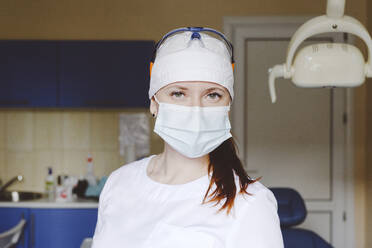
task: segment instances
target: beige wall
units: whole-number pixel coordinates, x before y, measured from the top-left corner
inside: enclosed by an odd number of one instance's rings
[[[120,156],[118,140],[119,128],[119,113],[134,112],[132,110],[28,110],[1,110],[0,115],[0,178],[5,181],[19,174],[25,177],[23,182],[15,184],[11,189],[43,191],[47,167],[53,167],[54,175],[63,174],[82,176],[86,173],[87,156],[90,152],[93,158],[95,175],[99,178],[106,175],[126,162],[125,157]],[[159,151],[160,138],[153,133],[151,142],[157,144],[152,146],[152,153]],[[147,109],[140,109],[139,112],[149,113]],[[152,127],[154,118],[150,118]]]
[[[208,26],[215,28],[222,29],[222,16],[272,15],[314,15],[325,13],[326,0],[315,0],[311,1],[301,0],[203,0],[160,0],[156,1],[142,0],[35,0],[2,0],[0,4],[0,38],[61,39],[158,39],[166,32],[175,27],[186,26]],[[347,12],[364,22],[366,21],[366,0],[349,0],[347,7]]]
[[[175,0],[160,0],[156,1],[142,0],[65,0],[61,1],[53,0],[2,0],[0,4],[0,39],[153,39],[157,40],[166,32],[173,28],[183,26],[207,26],[222,30],[222,16],[276,15],[317,15],[325,12],[326,0],[316,0],[312,1],[302,0],[206,0],[202,1],[198,0],[179,1]],[[355,207],[357,247],[364,248],[366,224],[367,222],[371,233],[371,214],[366,217],[366,202],[371,206],[371,198],[366,199],[366,181],[371,182],[372,177],[371,168],[366,174],[366,131],[367,91],[365,85],[355,89],[355,106],[354,110],[355,122]],[[367,0],[347,0],[347,14],[357,17],[362,23],[367,24]],[[29,118],[29,113],[24,112],[19,118]],[[0,164],[3,156],[0,149]],[[157,150],[160,142],[155,142]],[[372,237],[368,237],[370,245],[372,241]],[[367,154],[372,154],[371,148]],[[371,192],[371,187],[369,182],[369,192]],[[367,126],[371,126],[370,121]]]

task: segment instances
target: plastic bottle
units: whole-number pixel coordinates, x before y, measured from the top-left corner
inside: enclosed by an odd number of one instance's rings
[[[88,185],[90,186],[94,186],[97,185],[97,181],[94,175],[93,168],[93,160],[91,154],[88,154],[88,157],[87,162],[88,160],[87,167],[87,172],[85,176],[86,180],[88,181]]]
[[[62,182],[63,177],[60,175],[59,174],[57,178],[56,193],[56,202],[60,202],[67,201],[67,195],[66,190]]]
[[[48,173],[45,179],[45,192],[48,196],[49,201],[54,201],[55,192],[54,191],[54,178],[52,172],[52,168],[50,167],[48,167]]]

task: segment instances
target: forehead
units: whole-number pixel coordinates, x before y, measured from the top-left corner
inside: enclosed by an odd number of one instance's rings
[[[219,84],[213,82],[205,81],[180,81],[172,83],[164,87],[164,89],[175,88],[181,88],[188,89],[199,88],[203,89],[210,88],[215,88],[227,91],[227,89]]]

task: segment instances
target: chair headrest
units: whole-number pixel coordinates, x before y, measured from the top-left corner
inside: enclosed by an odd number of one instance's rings
[[[279,187],[273,187],[269,189],[274,193],[278,203],[278,213],[280,220],[281,227],[288,227],[298,225],[302,223],[305,219],[307,214],[305,203],[303,199],[299,193],[295,190],[291,188]]]

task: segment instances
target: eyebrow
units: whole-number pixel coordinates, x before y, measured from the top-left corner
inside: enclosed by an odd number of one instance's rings
[[[173,86],[169,87],[169,90],[186,90],[184,91],[190,90],[186,87],[180,86]],[[221,88],[217,87],[210,87],[212,88],[208,88],[203,91],[208,92],[210,92],[216,90],[218,90],[223,92],[225,91]]]
[[[188,88],[180,86],[173,86],[169,88],[170,90],[174,89],[187,90],[188,90]]]
[[[220,88],[216,87],[214,87],[206,89],[207,93],[208,92],[216,90],[219,90],[223,92],[224,90]]]

